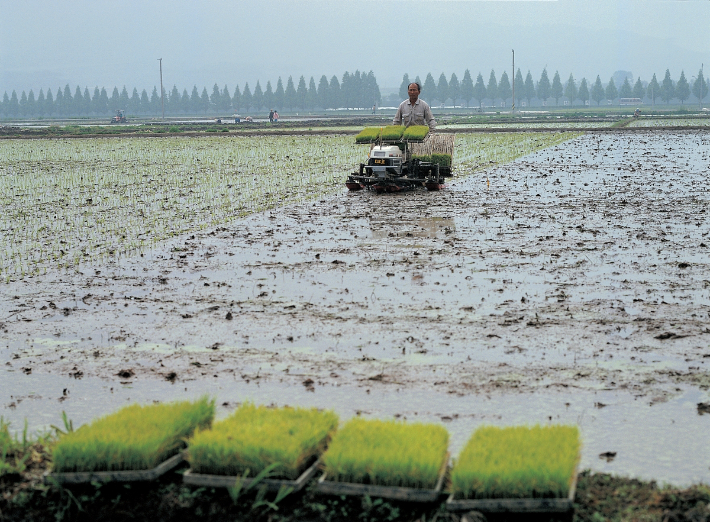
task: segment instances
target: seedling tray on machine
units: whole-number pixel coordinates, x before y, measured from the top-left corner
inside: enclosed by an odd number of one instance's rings
[[[183,474],[183,483],[196,486],[229,488],[234,486],[236,482],[240,477],[236,476],[217,475],[193,473],[190,469]],[[314,477],[317,472],[320,461],[316,460],[313,464],[308,467],[296,480],[278,479],[262,479],[258,482],[267,486],[267,490],[272,491],[277,491],[282,487],[292,487],[294,492],[300,491],[310,479]],[[255,479],[245,478],[242,483],[244,487],[250,486]]]
[[[446,501],[446,509],[453,512],[472,511],[479,511],[483,513],[563,513],[572,512],[577,482],[577,469],[575,469],[567,498],[506,498],[484,499],[455,499],[452,493]]]
[[[398,487],[356,483],[351,483],[331,481],[327,480],[327,473],[324,473],[317,482],[316,490],[318,493],[334,495],[367,496],[404,501],[425,503],[438,501],[442,494],[442,489],[444,480],[448,466],[448,456],[447,456],[434,489],[426,489],[403,487]]]
[[[95,482],[105,483],[114,482],[131,482],[152,481],[178,466],[184,459],[183,453],[180,452],[152,469],[140,470],[104,471],[72,472],[48,472],[44,474],[44,484],[51,484],[56,483],[61,484],[79,484]]]

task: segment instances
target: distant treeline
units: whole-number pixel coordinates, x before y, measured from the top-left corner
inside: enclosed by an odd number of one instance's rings
[[[230,113],[269,110],[301,110],[351,108],[370,108],[383,102],[374,73],[346,72],[340,81],[334,74],[329,81],[324,74],[317,85],[312,76],[308,84],[302,75],[297,86],[289,76],[285,88],[280,76],[274,88],[269,80],[264,89],[258,80],[252,91],[248,83],[231,91],[226,84],[221,90],[216,83],[209,94],[205,86],[200,93],[195,85],[190,93],[184,88],[181,93],[177,86],[165,91],[163,102],[166,115],[226,115]],[[621,99],[637,99],[654,105],[658,100],[668,104],[676,100],[683,104],[693,95],[696,101],[708,95],[708,84],[701,69],[689,82],[682,70],[678,80],[672,79],[668,69],[660,83],[655,74],[648,83],[621,71],[604,84],[598,75],[592,84],[586,78],[576,81],[572,73],[564,84],[556,71],[551,82],[545,68],[536,82],[529,71],[524,76],[519,68],[514,76],[516,106],[548,105],[548,101],[573,105],[618,103]],[[120,92],[115,86],[110,97],[105,88],[95,87],[93,93],[77,86],[73,93],[68,84],[62,89],[33,92],[4,94],[0,106],[0,118],[108,116],[120,108],[130,115],[160,116],[163,110],[159,91],[154,87],[150,96],[145,89],[140,93],[134,88],[130,96],[125,86]],[[493,69],[486,82],[479,71],[475,83],[468,69],[460,81],[454,72],[449,79],[442,72],[437,83],[430,72],[424,82],[405,73],[398,95],[394,94],[383,101],[393,106],[407,97],[407,87],[411,80],[419,82],[422,87],[421,98],[434,105],[472,106],[508,106],[513,97],[513,87],[506,71],[497,78]]]
[[[280,76],[274,89],[269,80],[264,90],[258,80],[252,91],[247,82],[242,89],[238,86],[231,92],[227,85],[221,89],[215,84],[210,95],[205,86],[200,93],[195,85],[189,94],[186,88],[180,92],[177,86],[165,91],[162,101],[158,88],[154,87],[150,96],[145,89],[140,93],[135,87],[130,96],[125,85],[120,92],[115,86],[110,97],[105,88],[94,87],[93,96],[87,87],[82,91],[78,85],[73,94],[69,85],[54,91],[40,89],[36,97],[34,91],[22,92],[19,97],[14,89],[9,97],[5,91],[0,107],[0,114],[6,118],[27,117],[57,117],[108,116],[120,109],[131,115],[161,115],[164,106],[165,114],[170,116],[183,115],[220,114],[277,109],[303,110],[339,108],[369,108],[381,101],[380,90],[373,72],[365,73],[345,71],[340,81],[335,75],[329,80],[323,74],[317,86],[312,76],[308,85],[302,75],[297,86],[289,76],[285,88]]]
[[[708,84],[704,79],[701,69],[690,85],[683,71],[677,81],[672,80],[668,69],[660,85],[655,74],[649,82],[643,83],[639,77],[635,82],[630,75],[622,74],[623,82],[613,77],[604,85],[598,75],[591,85],[585,77],[577,82],[571,73],[564,85],[557,71],[551,82],[545,68],[536,83],[530,72],[524,78],[519,68],[515,75],[515,103],[519,107],[524,100],[528,106],[535,104],[547,105],[548,100],[554,100],[557,106],[561,100],[570,105],[595,103],[599,106],[602,101],[613,104],[621,99],[635,98],[655,104],[658,99],[667,104],[676,99],[682,104],[690,98],[691,92],[698,101],[708,94]],[[486,83],[480,72],[474,84],[470,71],[466,70],[460,82],[454,72],[449,79],[442,73],[437,83],[430,72],[422,84],[418,76],[413,80],[405,73],[399,91],[399,98],[407,98],[407,85],[414,80],[422,86],[421,97],[435,104],[469,105],[473,102],[482,107],[485,102],[494,107],[499,103],[504,106],[513,99],[513,87],[507,72],[503,72],[498,80],[493,69]]]

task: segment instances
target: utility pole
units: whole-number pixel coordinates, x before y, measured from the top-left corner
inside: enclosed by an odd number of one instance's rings
[[[513,81],[512,82],[512,110],[511,114],[514,114],[515,108],[515,68],[514,53],[514,49],[512,49],[512,75],[511,77]]]
[[[160,73],[161,93],[161,99],[162,115],[162,119],[165,120],[164,109],[164,93],[162,75],[162,58],[157,59],[160,63]]]
[[[699,109],[702,113],[702,108],[703,91],[704,77],[703,72],[703,68],[704,64],[702,62],[701,65],[700,77],[701,76],[699,83],[699,95],[700,93],[699,99],[700,97],[699,104]]]

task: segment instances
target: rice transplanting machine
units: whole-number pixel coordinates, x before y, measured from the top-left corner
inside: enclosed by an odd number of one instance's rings
[[[430,133],[428,126],[411,126],[406,128],[399,126],[388,126],[383,128],[367,127],[356,136],[356,143],[366,143],[371,145],[367,163],[361,163],[358,172],[351,173],[346,182],[347,188],[352,191],[364,189],[374,190],[378,193],[395,192],[406,189],[423,188],[432,191],[440,190],[445,187],[445,178],[452,176],[452,160],[455,135],[435,135]]]

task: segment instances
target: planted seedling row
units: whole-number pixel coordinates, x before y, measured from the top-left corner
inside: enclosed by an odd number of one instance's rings
[[[165,239],[230,222],[254,212],[320,197],[340,189],[344,175],[362,160],[362,152],[349,136],[262,136],[258,137],[182,138],[109,138],[81,140],[0,140],[0,203],[5,211],[0,216],[0,278],[5,281],[42,274],[51,269],[75,267],[87,262],[104,262],[121,256],[137,254]],[[500,163],[573,138],[573,133],[513,133],[488,135],[463,134],[457,137],[455,176],[463,176],[496,163]]]

